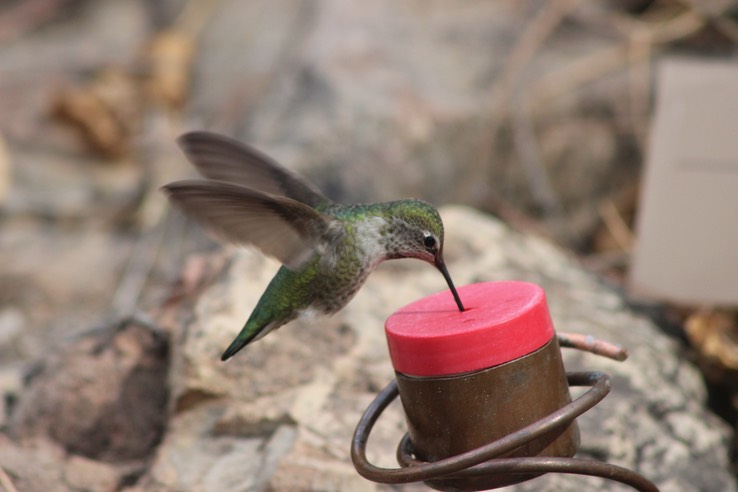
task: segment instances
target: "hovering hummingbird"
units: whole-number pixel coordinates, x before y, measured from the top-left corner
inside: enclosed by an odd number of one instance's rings
[[[192,132],[179,137],[178,143],[190,161],[206,179],[177,181],[162,187],[169,197],[184,213],[221,238],[234,243],[255,246],[264,253],[279,260],[283,265],[273,278],[240,332],[221,357],[224,362],[245,346],[301,315],[314,312],[332,314],[344,307],[353,297],[376,266],[384,260],[403,258],[416,258],[432,264],[443,274],[460,312],[464,308],[443,260],[444,229],[440,215],[434,207],[423,201],[411,199],[381,203],[342,205],[327,198],[315,187],[255,149],[227,137],[207,132]]]

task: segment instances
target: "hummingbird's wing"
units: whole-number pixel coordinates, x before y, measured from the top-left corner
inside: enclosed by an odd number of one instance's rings
[[[199,131],[183,134],[177,141],[188,158],[203,176],[210,179],[230,182],[275,195],[287,197],[315,208],[333,203],[315,187],[294,173],[284,168],[272,159],[253,148],[235,140],[215,133]]]
[[[255,246],[267,255],[275,257],[291,270],[299,270],[325,242],[330,240],[332,234],[341,230],[335,220],[298,201],[282,196],[277,196],[228,182],[208,180],[186,180],[168,184],[162,188],[172,201],[190,217],[218,236],[230,242]]]

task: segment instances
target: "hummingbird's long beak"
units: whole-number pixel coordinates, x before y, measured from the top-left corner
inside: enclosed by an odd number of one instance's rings
[[[455,301],[458,307],[459,311],[463,312],[465,309],[458,294],[455,287],[449,274],[446,266],[440,254],[438,254],[435,259],[435,265],[437,268],[443,275],[453,295]]]

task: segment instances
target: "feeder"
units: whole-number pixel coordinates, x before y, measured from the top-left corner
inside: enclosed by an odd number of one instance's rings
[[[448,292],[441,292],[407,305],[388,318],[385,328],[391,358],[396,376],[367,409],[358,424],[353,438],[351,452],[355,467],[362,476],[375,482],[393,484],[420,481],[437,490],[470,491],[493,489],[532,479],[550,471],[599,476],[624,483],[642,491],[651,492],[659,490],[649,481],[631,470],[602,462],[573,458],[579,446],[579,432],[575,418],[602,400],[610,390],[610,377],[601,372],[565,373],[559,343],[623,359],[624,351],[612,350],[609,344],[556,336],[543,291],[538,285],[524,282],[490,282],[465,286],[458,290],[467,309],[460,313]],[[397,452],[400,468],[379,468],[366,460],[366,444],[372,428],[382,412],[399,394],[409,431],[400,441]],[[591,386],[590,390],[572,402],[569,386]]]

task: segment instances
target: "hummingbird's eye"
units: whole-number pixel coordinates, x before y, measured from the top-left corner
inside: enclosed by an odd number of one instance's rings
[[[429,234],[424,236],[424,245],[427,249],[431,250],[435,249],[437,242],[434,236],[433,236]]]

